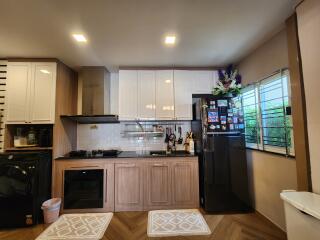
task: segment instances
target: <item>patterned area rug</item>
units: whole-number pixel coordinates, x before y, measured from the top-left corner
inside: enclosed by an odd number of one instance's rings
[[[112,218],[113,213],[85,213],[83,214],[65,214],[59,217],[59,219],[48,227],[45,231],[38,236],[36,240],[81,240],[98,240],[102,238]]]
[[[149,237],[159,237],[178,236],[201,235],[210,235],[211,232],[205,220],[200,212],[196,209],[187,209],[185,210],[164,210],[150,211],[148,215],[148,226],[147,233]]]

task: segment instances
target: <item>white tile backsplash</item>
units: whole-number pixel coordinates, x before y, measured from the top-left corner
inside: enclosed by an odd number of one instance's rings
[[[134,151],[157,150],[166,150],[166,143],[164,142],[165,136],[156,138],[150,137],[149,138],[143,137],[126,137],[122,134],[127,128],[126,123],[123,122],[119,124],[78,124],[77,131],[77,146],[78,150],[109,149],[119,149],[125,151]],[[176,128],[177,130],[176,134],[178,139],[178,126],[182,126],[182,137],[185,141],[186,132],[191,131],[191,123],[187,121],[183,122],[176,122]],[[165,129],[166,127],[170,127],[174,130],[174,123],[170,122],[165,123],[158,123],[158,125],[162,125]],[[184,144],[177,144],[177,149],[184,149]]]

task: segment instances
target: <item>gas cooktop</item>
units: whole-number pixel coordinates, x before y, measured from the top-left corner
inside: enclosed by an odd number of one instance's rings
[[[78,151],[73,151],[69,152],[68,156],[71,157],[91,157],[95,158],[104,157],[112,157],[112,156],[116,157],[121,151],[117,150],[93,150],[89,151],[83,150],[76,150]]]

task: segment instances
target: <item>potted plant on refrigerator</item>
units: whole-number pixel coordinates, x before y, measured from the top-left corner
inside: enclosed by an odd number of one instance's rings
[[[237,68],[236,70],[232,64],[225,69],[226,70],[219,69],[218,72],[218,80],[216,86],[217,87],[214,87],[212,92],[214,96],[215,95],[225,96],[232,97],[236,96],[241,93],[240,92],[242,86],[241,85],[241,81],[242,79],[240,74],[239,74]]]

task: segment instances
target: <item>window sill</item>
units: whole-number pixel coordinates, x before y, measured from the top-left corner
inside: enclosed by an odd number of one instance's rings
[[[295,161],[295,156],[291,155],[287,155],[282,153],[278,153],[270,151],[257,149],[256,148],[246,147],[247,150],[250,150],[257,151],[269,154],[281,156],[287,158],[294,159]]]

